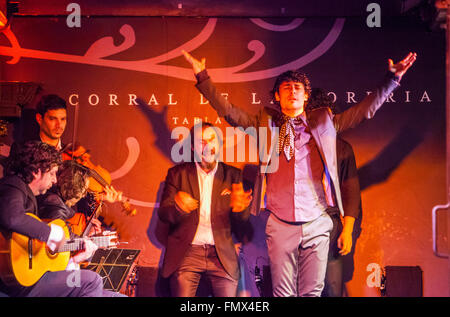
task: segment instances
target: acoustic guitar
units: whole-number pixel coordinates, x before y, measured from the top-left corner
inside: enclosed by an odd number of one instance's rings
[[[63,228],[66,240],[65,244],[54,252],[51,252],[44,242],[34,239],[28,237],[18,233],[12,233],[11,239],[5,239],[0,233],[0,277],[6,285],[13,285],[32,286],[48,271],[61,271],[65,270],[69,262],[71,256],[70,252],[84,249],[84,241],[80,238],[70,240],[70,233],[64,221],[59,218],[48,223],[57,225]],[[88,237],[100,248],[113,248],[118,244],[117,239],[117,235],[114,231],[101,236]],[[42,221],[37,216],[27,213],[30,216]]]

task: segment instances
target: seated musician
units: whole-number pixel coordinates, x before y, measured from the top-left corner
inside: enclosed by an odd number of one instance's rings
[[[9,239],[14,232],[46,243],[47,247],[53,252],[65,243],[64,230],[55,224],[48,225],[25,213],[37,214],[36,196],[43,194],[56,182],[56,173],[61,162],[60,153],[53,147],[39,141],[30,141],[18,147],[14,155],[9,158],[5,171],[5,177],[0,180],[0,229],[3,237]],[[18,284],[12,285],[0,280],[0,292],[5,293],[9,296],[46,297],[66,296],[71,297],[94,297],[113,296],[104,290],[101,276],[94,272],[87,270],[79,270],[76,284],[71,284],[67,282],[74,273],[70,271],[64,271],[46,272],[34,285],[27,287]],[[96,248],[95,244],[85,239],[85,250],[79,254],[78,259],[89,258]],[[0,277],[4,278],[6,266],[0,266],[2,270]],[[2,261],[9,255],[2,252]]]
[[[89,172],[85,167],[71,160],[63,162],[58,171],[57,176],[57,183],[45,194],[37,197],[39,212],[39,217],[45,219],[58,219],[67,220],[75,216],[76,211],[72,208],[86,195],[89,184]],[[99,195],[98,199],[113,202],[121,198],[122,193],[117,191],[112,187],[105,187],[104,192]],[[93,228],[88,235],[90,236],[101,232],[101,222],[97,219],[92,219]]]
[[[71,160],[63,162],[57,173],[57,183],[44,194],[37,197],[38,209],[38,216],[43,219],[61,219],[66,221],[75,215],[75,210],[71,208],[86,194],[89,184],[89,172],[85,167]],[[115,191],[113,187],[107,187],[101,195],[100,199],[104,199],[110,202],[114,202],[122,193]],[[73,256],[69,263],[69,267],[75,269],[79,269],[79,263],[86,261],[88,259],[81,253]],[[87,236],[90,236],[101,233],[101,222],[95,218],[90,220],[93,225]],[[71,233],[72,238],[77,235],[72,232]]]

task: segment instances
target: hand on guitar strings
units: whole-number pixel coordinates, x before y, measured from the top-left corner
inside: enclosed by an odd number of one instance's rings
[[[102,225],[101,221],[95,218],[91,220],[92,225],[93,225],[88,234],[88,236],[93,236],[101,233],[102,231]]]
[[[98,248],[96,244],[90,240],[88,239],[83,239],[84,241],[84,250],[80,252],[73,256],[73,261],[76,263],[80,263],[85,261],[89,259],[94,253]]]

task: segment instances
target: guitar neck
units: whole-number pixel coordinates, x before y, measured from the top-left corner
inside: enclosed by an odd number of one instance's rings
[[[60,248],[59,248],[57,252],[65,252],[78,251],[84,249],[84,240],[80,238],[76,238],[76,239],[69,241],[68,241]],[[106,248],[110,246],[110,237],[106,236],[96,236],[98,237],[94,237],[88,238],[93,242],[100,248]]]
[[[97,219],[99,216],[101,212],[101,209],[102,205],[100,202],[96,208],[93,214],[90,218],[88,223],[81,236],[84,237],[86,237],[89,233],[91,229],[93,224],[92,223],[92,219]]]

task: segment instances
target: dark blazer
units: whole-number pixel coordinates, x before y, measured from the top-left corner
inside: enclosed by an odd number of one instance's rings
[[[197,174],[196,165],[192,163],[182,163],[170,168],[167,174],[161,202],[158,211],[159,218],[164,222],[169,224],[168,238],[162,270],[162,277],[168,277],[178,268],[195,235],[199,222],[199,208],[187,214],[175,207],[174,197],[179,190],[189,193],[195,199],[200,200],[199,186]],[[220,161],[213,182],[211,208],[211,222],[216,251],[219,259],[228,274],[235,279],[239,279],[240,273],[238,259],[232,238],[232,230],[248,220],[249,214],[249,209],[236,213],[231,211],[230,204],[230,195],[221,195],[224,189],[231,189],[233,183],[238,183],[242,181],[241,171]]]
[[[360,102],[340,114],[334,115],[329,108],[318,108],[306,112],[307,120],[311,133],[316,143],[326,168],[329,172],[333,188],[340,212],[344,215],[344,211],[339,184],[336,149],[336,134],[345,130],[354,127],[365,119],[370,119],[399,84],[392,73],[388,71],[388,74],[377,88]],[[268,159],[259,161],[260,168],[254,181],[253,198],[250,208],[252,214],[258,215],[261,208],[261,198],[263,191],[264,177],[267,171],[277,166],[269,167],[275,160],[269,160],[275,152],[278,139],[278,135],[273,118],[280,114],[280,109],[276,107],[264,107],[256,114],[251,114],[232,104],[217,91],[210,78],[206,74],[206,69],[203,74],[197,74],[198,82],[196,87],[209,102],[212,107],[217,111],[218,115],[224,117],[231,126],[249,128],[267,127],[267,133],[270,137],[270,144],[261,144],[258,136],[258,150],[264,149],[268,155]]]
[[[338,169],[338,173],[340,181],[340,186],[343,204],[346,216],[351,216],[357,219],[361,213],[362,206],[361,203],[361,194],[357,169],[354,153],[351,144],[338,136],[337,139],[337,149]]]
[[[59,193],[58,189],[54,186],[48,191],[44,195],[40,195],[36,197],[38,206],[38,215],[41,219],[52,220],[56,219],[60,219],[65,221],[71,218],[75,215],[75,210],[65,204]],[[71,239],[78,237],[77,235],[72,232],[71,224],[68,224],[67,227],[69,231]]]
[[[37,205],[35,197],[30,188],[22,179],[16,176],[6,176],[0,180],[0,228],[8,237],[11,232],[16,232],[35,239],[46,242],[48,239],[50,232],[50,226],[36,219],[25,214],[26,213],[30,213],[37,214]]]
[[[75,215],[75,211],[71,208],[66,205],[63,200],[58,194],[58,190],[56,188],[52,188],[43,195],[37,196],[38,210],[38,216],[42,219],[59,219],[66,220],[71,218]]]

